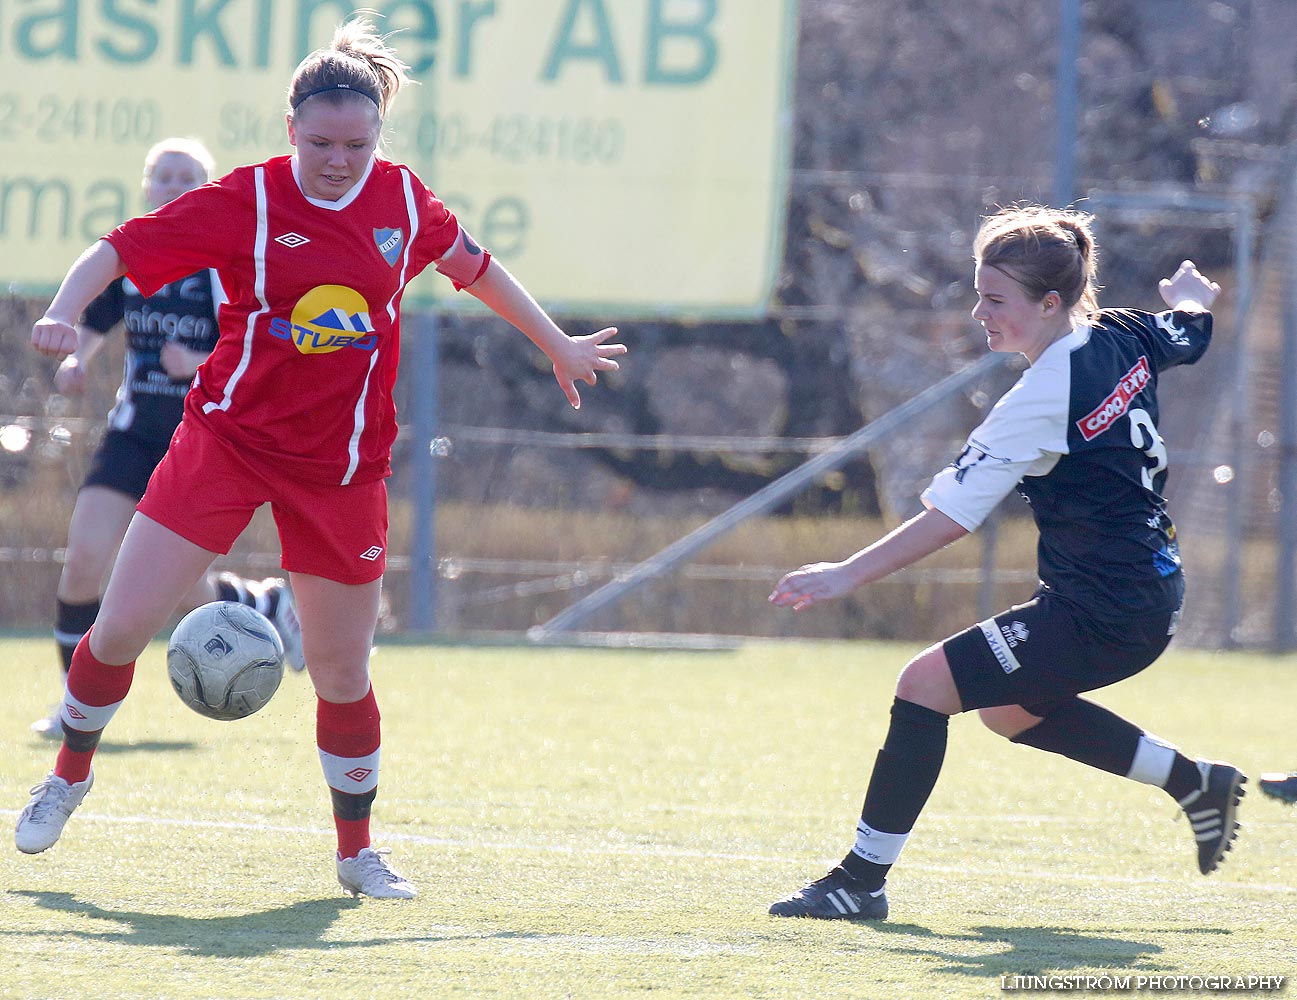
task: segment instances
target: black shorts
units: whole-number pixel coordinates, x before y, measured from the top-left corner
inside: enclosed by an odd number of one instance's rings
[[[1130,618],[1119,622],[1099,621],[1051,593],[1039,593],[1032,601],[1008,610],[947,639],[942,645],[964,710],[1019,704],[1034,715],[1042,716],[1061,702],[1078,694],[1103,687],[1136,674],[1155,661],[1166,648],[1178,622],[1179,611]]]
[[[95,453],[82,487],[97,486],[112,489],[126,494],[138,501],[143,495],[153,471],[167,451],[169,441],[153,442],[122,431],[108,430]]]

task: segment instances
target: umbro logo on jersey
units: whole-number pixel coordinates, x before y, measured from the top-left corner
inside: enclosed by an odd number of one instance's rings
[[[368,561],[374,561],[378,559],[384,551],[382,547],[376,546],[372,546],[367,550],[360,554],[359,558]]]
[[[308,238],[295,232],[289,232],[274,238],[276,242],[291,249],[304,245],[310,242]]]

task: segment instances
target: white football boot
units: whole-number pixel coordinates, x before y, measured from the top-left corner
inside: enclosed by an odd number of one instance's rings
[[[64,734],[61,716],[61,704],[52,710],[49,715],[41,718],[32,723],[29,728],[31,733],[53,740],[61,740]]]
[[[31,799],[18,818],[15,831],[15,843],[19,851],[29,854],[36,854],[45,851],[57,842],[68,819],[92,787],[94,778],[92,770],[85,781],[70,784],[51,771],[41,783],[31,789]]]
[[[335,855],[337,876],[345,894],[355,897],[362,895],[374,898],[411,899],[417,895],[416,889],[408,880],[391,869],[384,856],[390,853],[389,849],[376,850],[364,847],[355,858],[343,859]]]

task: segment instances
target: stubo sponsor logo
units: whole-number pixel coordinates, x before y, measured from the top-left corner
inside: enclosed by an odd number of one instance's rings
[[[1141,356],[1137,362],[1119,381],[1107,398],[1086,416],[1077,421],[1076,425],[1085,440],[1090,441],[1108,429],[1115,421],[1126,413],[1132,400],[1147,386],[1152,377],[1146,357]]]
[[[372,352],[377,344],[377,337],[363,297],[353,289],[337,285],[322,285],[312,289],[301,298],[293,309],[291,318],[275,317],[270,320],[269,331],[275,337],[292,342],[302,354],[322,354],[349,348]]]

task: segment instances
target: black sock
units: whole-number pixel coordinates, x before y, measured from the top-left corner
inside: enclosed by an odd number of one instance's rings
[[[1142,732],[1140,728],[1103,707],[1080,698],[1072,698],[1053,710],[1036,725],[1013,737],[1011,741],[1060,755],[1095,768],[1124,777],[1131,768]]]
[[[273,620],[278,606],[280,591],[278,586],[264,587],[260,585],[252,586],[252,581],[242,579],[231,573],[221,573],[216,580],[216,589],[220,600],[237,602],[246,605]]]
[[[1182,753],[1177,752],[1170,775],[1163,788],[1170,796],[1178,801],[1201,789],[1202,781],[1196,762]]]
[[[895,834],[909,834],[934,788],[944,760],[947,742],[949,716],[897,697],[891,709],[891,723],[883,746],[877,755],[861,814],[861,824],[872,830]],[[853,877],[864,880],[870,890],[882,887],[892,863],[870,861],[853,850],[843,859],[842,866]]]
[[[1045,716],[1040,723],[1012,738],[1014,742],[1057,754],[1098,769],[1123,777],[1129,776],[1142,738],[1146,735],[1141,729],[1110,710],[1081,698],[1072,698]],[[1200,777],[1195,762],[1178,751],[1174,751],[1174,758],[1164,789],[1178,800],[1199,787]]]
[[[83,604],[72,604],[59,599],[56,602],[56,616],[54,626],[54,635],[60,656],[63,675],[65,679],[70,668],[73,653],[77,645],[94,623],[100,608],[99,599]]]
[[[255,607],[255,600],[241,579],[231,574],[223,573],[217,576],[215,586],[219,600],[239,603]]]

